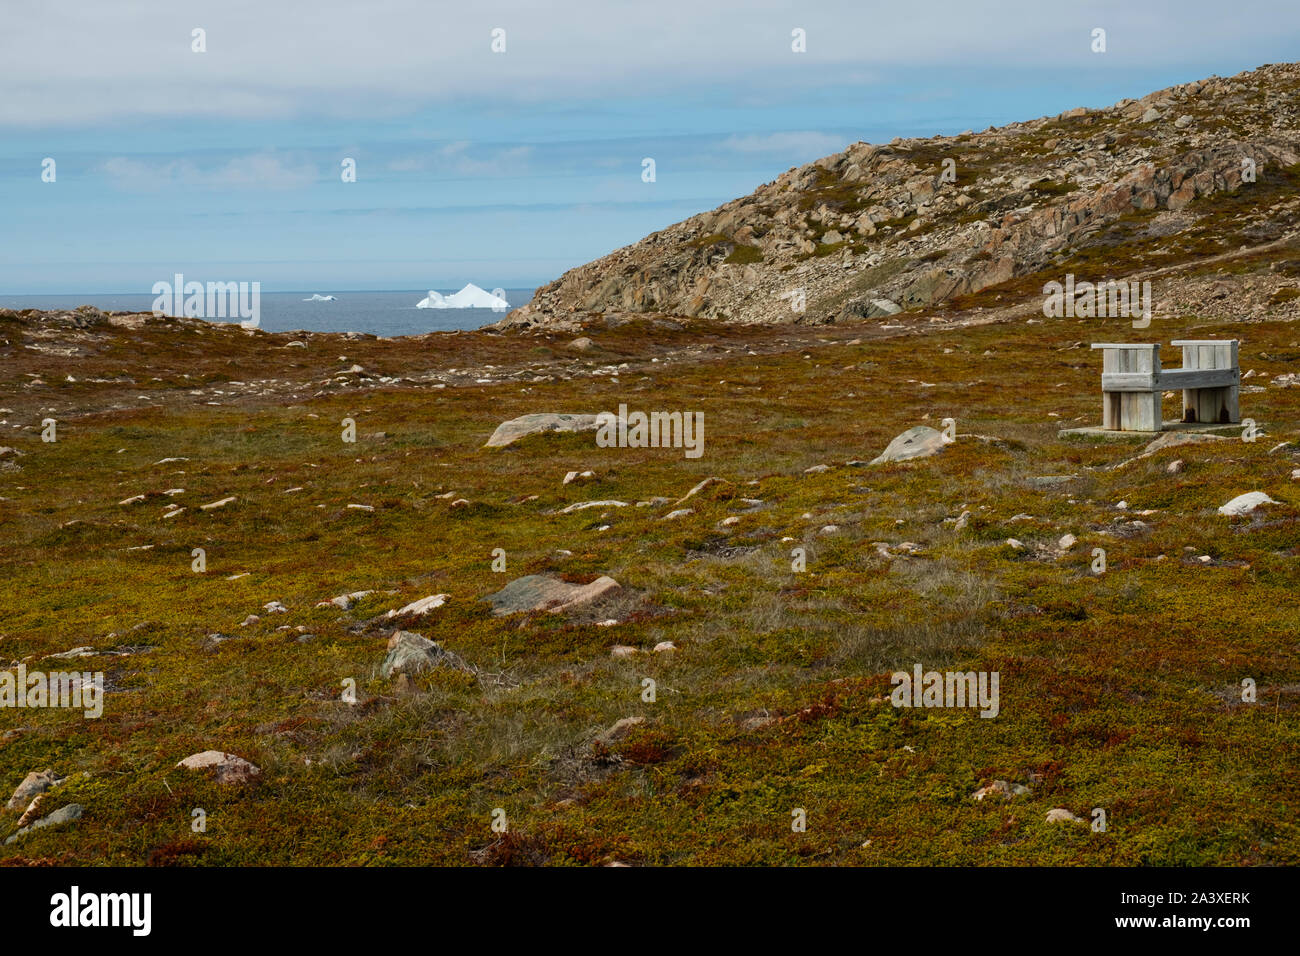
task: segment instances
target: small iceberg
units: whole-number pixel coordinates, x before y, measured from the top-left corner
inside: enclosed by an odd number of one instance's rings
[[[426,298],[417,303],[417,308],[433,308],[437,309],[454,308],[485,308],[500,310],[509,308],[509,303],[505,298],[488,292],[470,282],[457,293],[445,296],[431,290]]]
[[[336,297],[332,295],[323,296],[319,294],[313,294],[311,297],[301,300],[305,302],[326,301],[336,301]]]

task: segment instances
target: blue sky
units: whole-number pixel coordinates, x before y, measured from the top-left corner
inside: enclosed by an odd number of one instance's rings
[[[1143,95],[1162,86],[1296,58],[1300,5],[1289,2],[1005,0],[1001,2],[667,2],[447,3],[392,0],[357,2],[119,0],[112,4],[47,0],[0,13],[0,294],[142,292],[178,271],[201,281],[260,281],[265,291],[529,286],[750,190],[782,172],[861,140],[960,132]],[[356,159],[357,182],[341,182],[340,162]],[[1090,50],[1095,27],[1106,29],[1106,53]],[[206,53],[192,52],[194,28],[206,30]],[[656,162],[656,182],[641,181],[644,157]],[[806,53],[791,51],[794,29],[806,31]],[[56,182],[40,179],[45,157],[56,161]],[[492,30],[505,30],[505,52],[492,52]]]

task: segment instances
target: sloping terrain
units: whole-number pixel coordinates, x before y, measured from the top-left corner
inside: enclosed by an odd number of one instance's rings
[[[902,309],[933,307],[965,294],[1047,270],[1053,279],[1073,270],[1096,282],[1118,277],[1107,271],[1110,247],[1121,238],[1150,243],[1143,269],[1294,235],[1300,205],[1300,128],[1300,66],[1281,63],[1231,77],[1192,82],[1099,110],[1074,109],[1055,116],[953,137],[895,140],[886,145],[854,144],[845,151],[791,170],[747,196],[697,215],[563,275],[502,321],[502,325],[564,324],[581,312],[665,312],[743,322],[828,321],[887,315]],[[796,292],[806,308],[796,311]]]

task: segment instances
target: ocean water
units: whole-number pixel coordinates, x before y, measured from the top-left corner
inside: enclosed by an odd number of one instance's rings
[[[260,327],[268,331],[279,332],[295,330],[368,333],[386,337],[421,334],[436,331],[475,329],[497,321],[506,314],[488,309],[417,309],[414,305],[426,296],[429,290],[352,292],[320,289],[301,292],[262,292],[260,296]],[[0,295],[0,308],[22,309],[65,310],[91,304],[104,311],[150,311],[156,297],[151,294],[80,294],[76,295]],[[505,289],[505,297],[512,309],[527,304],[535,289]],[[315,302],[305,301],[314,293],[337,296],[335,301]],[[446,296],[458,289],[437,289]]]

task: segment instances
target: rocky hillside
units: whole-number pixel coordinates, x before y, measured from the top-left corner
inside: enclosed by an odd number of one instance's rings
[[[1196,81],[1096,110],[1083,109],[955,137],[895,140],[884,146],[857,142],[844,151],[790,171],[753,192],[567,272],[498,324],[504,327],[569,324],[586,313],[656,312],[752,323],[833,321],[924,308],[1049,269],[1049,277],[1072,269],[1093,282],[1282,238],[1292,233],[1298,219],[1300,64],[1279,64],[1235,76]],[[1109,251],[1146,240],[1148,252],[1124,262]]]

